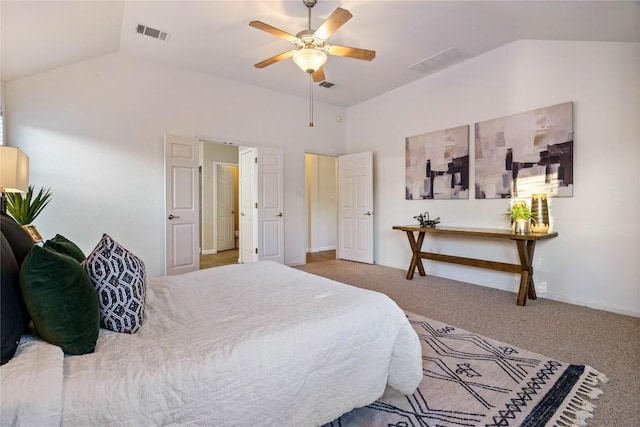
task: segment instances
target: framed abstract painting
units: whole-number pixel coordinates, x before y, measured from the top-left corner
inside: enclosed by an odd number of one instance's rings
[[[543,193],[551,197],[573,197],[574,176],[573,171],[573,101],[482,122],[475,123],[475,199],[516,198],[527,198],[536,193]]]
[[[406,176],[405,199],[410,200],[437,199],[469,199],[469,125],[463,126],[427,133],[406,138]]]

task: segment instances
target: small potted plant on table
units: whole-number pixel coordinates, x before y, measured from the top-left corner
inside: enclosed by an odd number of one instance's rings
[[[505,214],[506,219],[510,221],[512,232],[519,234],[526,234],[530,233],[530,227],[531,223],[536,224],[536,219],[534,214],[533,214],[525,201],[514,201],[509,209]]]
[[[8,212],[16,221],[20,225],[28,232],[35,243],[43,240],[36,228],[32,223],[50,201],[51,195],[50,189],[41,188],[34,198],[34,188],[30,185],[27,192],[24,196],[20,193],[7,193],[6,207]]]

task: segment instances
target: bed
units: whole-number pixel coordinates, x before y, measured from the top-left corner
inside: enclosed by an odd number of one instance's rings
[[[136,334],[126,334],[100,329],[95,352],[78,356],[64,355],[61,349],[32,336],[24,335],[13,358],[1,368],[1,425],[73,426],[104,425],[140,426],[175,425],[258,426],[319,426],[332,421],[349,410],[372,403],[389,387],[410,395],[422,379],[420,342],[402,310],[385,295],[353,287],[272,262],[257,262],[207,269],[176,276],[156,277],[147,279],[145,321]]]

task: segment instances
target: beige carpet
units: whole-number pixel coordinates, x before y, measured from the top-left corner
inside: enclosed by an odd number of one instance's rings
[[[387,267],[334,260],[297,267],[302,270],[360,287],[385,293],[395,300],[402,309],[430,318],[569,363],[590,365],[608,376],[609,382],[601,386],[604,393],[596,402],[595,416],[588,423],[588,427],[640,427],[640,319],[543,299],[529,300],[524,308],[516,305],[517,294],[430,276],[422,277],[416,275],[412,281],[405,280],[405,271]]]

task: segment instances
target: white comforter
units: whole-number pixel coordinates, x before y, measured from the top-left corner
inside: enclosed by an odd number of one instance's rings
[[[102,329],[95,354],[64,357],[64,384],[61,408],[61,424],[72,426],[105,425],[151,426],[162,425],[268,426],[317,426],[331,421],[346,411],[372,402],[382,395],[387,384],[406,394],[412,393],[422,378],[420,343],[403,312],[388,297],[315,276],[272,262],[260,262],[209,269],[178,276],[149,279],[145,323],[135,335],[119,334]]]
[[[62,404],[63,386],[63,353],[60,347],[55,346],[29,335],[22,337],[14,358],[0,368],[0,426],[30,426],[47,427],[60,425]]]

